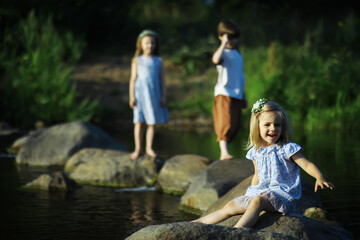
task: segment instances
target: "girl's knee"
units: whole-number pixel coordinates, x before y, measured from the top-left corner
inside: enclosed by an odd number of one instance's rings
[[[228,202],[223,208],[233,208],[237,206],[237,204],[232,200]]]
[[[240,210],[242,209],[237,203],[232,200],[228,202],[223,208],[223,210],[227,213],[229,214],[227,215],[234,215],[244,212]]]
[[[267,196],[264,195],[260,195],[252,199],[249,205],[249,207],[261,210],[271,211],[275,210],[274,209],[267,197]]]
[[[250,201],[249,207],[258,208],[260,208],[262,204],[263,200],[262,196],[258,196],[254,198]]]

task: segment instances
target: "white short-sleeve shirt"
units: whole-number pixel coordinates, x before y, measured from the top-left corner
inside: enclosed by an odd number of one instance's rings
[[[222,56],[222,60],[221,64],[217,65],[218,75],[218,79],[217,83],[215,87],[215,94],[214,92],[215,97],[218,95],[222,95],[227,96],[238,99],[243,99],[245,82],[245,78],[243,68],[243,58],[241,54],[237,50],[233,49],[225,49]]]

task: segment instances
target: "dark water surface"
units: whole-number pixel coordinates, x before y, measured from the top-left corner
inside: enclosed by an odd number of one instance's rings
[[[132,192],[111,188],[85,187],[69,193],[50,193],[42,191],[37,192],[16,190],[18,186],[34,179],[43,173],[47,173],[51,170],[40,168],[16,167],[13,158],[0,158],[0,184],[1,196],[0,200],[1,232],[0,239],[124,239],[137,230],[149,225],[191,220],[195,217],[181,212],[177,209],[181,198],[158,193],[153,190]],[[321,191],[320,195],[325,209],[332,215],[347,229],[354,234],[354,239],[360,239],[360,138],[359,133],[323,132],[313,132],[309,133],[295,132],[294,141],[301,145],[305,150],[304,154],[322,170],[326,178],[335,184],[337,188],[333,191],[327,190]],[[210,133],[202,134],[187,132],[175,132],[163,131],[156,134],[154,147],[165,160],[177,154],[197,154],[214,159],[218,159],[219,151],[214,134]],[[247,137],[247,133],[240,133],[230,146],[231,153],[238,157],[244,157],[246,152],[243,148]],[[133,148],[132,133],[131,131],[124,133],[117,133],[113,135],[130,150]],[[314,182],[312,178],[303,173],[303,176]]]

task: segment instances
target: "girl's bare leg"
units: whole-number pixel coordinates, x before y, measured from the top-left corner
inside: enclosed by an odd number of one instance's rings
[[[153,143],[155,132],[155,125],[148,125],[146,135],[146,154],[152,157],[156,157],[158,155],[154,152],[153,147]]]
[[[145,124],[143,123],[137,122],[139,123],[135,123],[134,130],[134,134],[135,148],[133,152],[130,156],[131,159],[135,160],[140,156],[141,152],[141,148],[143,141],[144,136]]]
[[[192,221],[193,222],[199,222],[207,224],[215,224],[220,222],[234,215],[243,214],[246,210],[246,209],[237,204],[233,201],[230,201],[221,209],[205,216]]]
[[[275,211],[274,207],[273,207],[268,199],[265,195],[260,195],[252,200],[249,205],[245,213],[234,227],[236,228],[243,227],[251,227],[255,224],[259,217],[259,214],[263,211]]]

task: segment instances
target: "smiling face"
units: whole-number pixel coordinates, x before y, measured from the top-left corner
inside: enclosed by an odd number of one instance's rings
[[[274,111],[271,111],[267,112],[263,112],[259,117],[259,130],[261,139],[262,139],[267,146],[275,144],[281,135],[282,131],[282,125],[280,116]]]
[[[155,37],[151,36],[146,36],[141,39],[141,47],[143,51],[143,55],[148,56],[152,55],[154,52],[156,45],[156,41]]]

